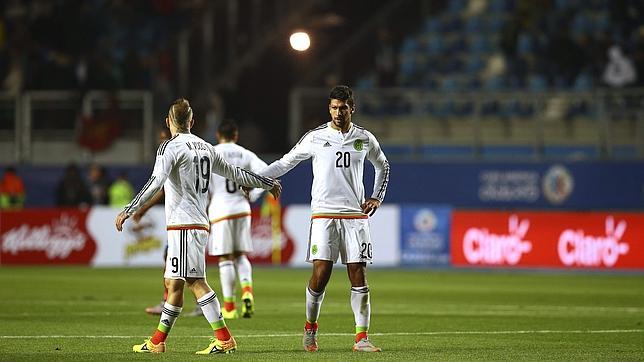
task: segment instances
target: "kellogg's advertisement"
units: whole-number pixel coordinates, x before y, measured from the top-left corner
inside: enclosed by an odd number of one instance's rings
[[[16,211],[3,211],[0,216],[0,263],[5,264],[88,264],[94,257],[96,250],[96,242],[87,230],[86,223],[88,210],[71,209],[47,209]]]
[[[578,212],[506,212],[484,211],[454,211],[452,215],[451,250],[452,264],[456,266],[532,267],[620,269],[644,269],[644,213]]]

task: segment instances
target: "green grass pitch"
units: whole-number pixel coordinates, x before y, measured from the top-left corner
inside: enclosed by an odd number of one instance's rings
[[[97,360],[202,360],[207,357],[239,360],[441,360],[644,360],[644,274],[613,274],[515,271],[427,270],[371,269],[368,274],[371,290],[372,316],[370,335],[375,344],[383,348],[383,353],[366,355],[352,352],[353,318],[349,303],[349,287],[345,269],[337,264],[322,307],[319,337],[320,351],[312,355],[301,349],[301,332],[304,320],[304,289],[310,270],[256,267],[254,273],[257,312],[253,318],[229,321],[228,325],[238,341],[238,350],[234,354],[222,356],[195,356],[194,352],[205,347],[212,332],[204,318],[180,317],[168,339],[168,352],[163,355],[135,355],[130,347],[150,335],[158,323],[158,317],[146,315],[142,309],[158,302],[161,296],[161,271],[157,269],[94,269],[78,267],[0,267],[0,361]],[[216,265],[209,265],[209,275],[213,289],[220,291]],[[191,311],[195,303],[187,291],[184,311]]]

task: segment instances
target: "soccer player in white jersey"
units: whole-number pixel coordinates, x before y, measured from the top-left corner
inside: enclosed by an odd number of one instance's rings
[[[312,158],[313,176],[311,195],[312,216],[307,257],[307,261],[313,263],[313,271],[306,290],[306,320],[303,342],[304,350],[317,351],[317,323],[325,291],[333,266],[339,256],[346,265],[351,286],[350,300],[355,319],[356,336],[353,351],[376,352],[382,350],[373,345],[367,337],[370,318],[370,301],[366,275],[366,262],[371,262],[373,252],[368,219],[380,205],[385,195],[389,177],[389,164],[374,135],[365,129],[352,123],[351,117],[356,109],[351,89],[346,86],[336,86],[330,92],[328,108],[332,120],[306,133],[288,153],[261,172],[263,176],[276,177],[283,175],[305,159]],[[370,197],[365,199],[363,181],[363,174],[365,159],[369,160],[375,168],[374,190]]]
[[[134,352],[149,353],[161,353],[166,351],[165,341],[175,321],[182,311],[184,286],[187,285],[197,299],[197,302],[214,331],[214,335],[209,346],[196,354],[229,353],[236,349],[236,341],[231,335],[220,312],[220,305],[216,295],[208,284],[205,278],[205,248],[208,236],[209,226],[207,213],[208,191],[212,173],[223,175],[241,185],[267,189],[277,197],[281,191],[281,185],[275,180],[257,175],[247,170],[231,165],[222,158],[209,143],[190,133],[193,122],[193,113],[188,101],[184,99],[178,99],[171,105],[166,123],[172,135],[171,139],[163,143],[158,150],[152,176],[142,189],[117,217],[115,221],[117,230],[122,231],[123,223],[163,187],[165,194],[166,220],[168,233],[168,252],[164,277],[168,292],[168,297],[163,309],[158,326],[153,336],[140,345],[133,345]]]
[[[263,193],[263,189],[254,189],[250,192],[249,199],[233,180],[214,174],[211,185],[211,199],[208,211],[211,227],[208,244],[208,251],[210,255],[219,256],[219,267],[224,306],[222,312],[225,319],[232,319],[239,318],[235,303],[235,294],[236,274],[238,275],[242,291],[242,316],[249,319],[254,311],[254,300],[252,282],[252,266],[246,254],[253,250],[251,235],[251,209],[248,201],[255,201]],[[216,136],[219,143],[213,147],[226,160],[233,165],[258,172],[268,165],[252,152],[237,144],[238,138],[238,129],[235,123],[231,121],[226,121],[219,125]]]

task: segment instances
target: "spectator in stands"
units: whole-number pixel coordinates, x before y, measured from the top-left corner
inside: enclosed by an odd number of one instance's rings
[[[134,195],[134,190],[129,180],[128,181],[127,173],[124,171],[119,174],[119,175],[115,181],[113,182],[108,191],[109,197],[109,203],[111,207],[118,208],[122,208],[129,203],[132,199]]]
[[[77,165],[72,163],[67,166],[63,178],[59,181],[56,192],[56,204],[59,206],[87,206],[91,204],[92,200],[88,187],[81,176]]]
[[[25,190],[23,180],[18,176],[14,167],[8,166],[5,170],[2,178],[0,181],[0,209],[18,209],[23,207],[25,198]]]
[[[620,47],[615,45],[610,48],[608,52],[609,60],[604,72],[603,77],[604,82],[608,85],[615,88],[619,88],[633,84],[637,79],[636,71],[632,61],[624,54],[622,52]]]
[[[92,164],[89,169],[89,188],[92,199],[94,205],[107,205],[109,200],[108,197],[109,180],[108,179],[104,167],[97,164]]]

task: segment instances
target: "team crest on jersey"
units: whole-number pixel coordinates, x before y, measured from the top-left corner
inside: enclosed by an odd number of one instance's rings
[[[356,151],[362,151],[363,149],[363,140],[359,139],[357,139],[356,141],[355,139],[353,146]]]
[[[312,248],[311,252],[312,252],[313,255],[317,254],[318,249],[317,245],[313,245]]]

